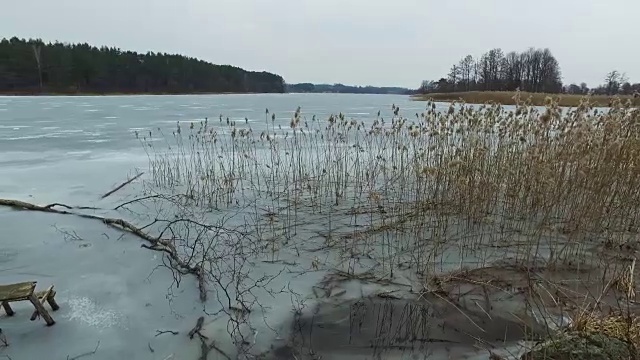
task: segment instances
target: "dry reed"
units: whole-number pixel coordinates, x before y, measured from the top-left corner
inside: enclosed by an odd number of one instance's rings
[[[414,96],[413,99],[417,100],[450,101],[461,101],[479,104],[490,102],[506,105],[516,105],[514,98],[515,92],[505,91],[471,91],[469,92],[439,93],[434,93]],[[530,93],[522,92],[520,96],[524,99],[528,99],[533,106],[544,106],[546,97],[553,97],[560,106],[576,107],[579,106],[585,96],[578,94],[560,94]],[[640,98],[629,95],[614,96],[600,95],[590,95],[589,100],[593,105],[603,107],[609,107],[617,98],[623,101],[630,100],[634,106],[640,106]]]
[[[164,136],[165,142],[151,141],[153,134],[140,138],[149,152],[150,166],[155,186],[168,188],[191,199],[194,205],[220,209],[231,206],[252,206],[256,214],[271,214],[264,223],[265,216],[256,216],[256,231],[269,232],[271,238],[292,238],[299,230],[305,216],[322,216],[330,222],[350,222],[350,230],[341,235],[343,249],[360,254],[375,249],[378,257],[391,272],[391,264],[408,261],[421,272],[451,245],[463,256],[467,250],[517,242],[518,258],[529,261],[545,248],[552,261],[562,261],[584,250],[585,238],[596,237],[615,247],[638,230],[640,191],[640,126],[638,110],[617,101],[608,112],[599,112],[586,102],[568,112],[548,97],[546,110],[541,111],[522,102],[511,111],[497,105],[470,106],[452,103],[447,112],[439,112],[429,103],[426,111],[412,120],[402,117],[395,105],[392,119],[375,118],[368,124],[348,119],[340,113],[324,121],[303,119],[299,108],[286,128],[275,124],[275,115],[266,114],[264,127],[256,131],[221,117],[217,127],[206,121],[185,128],[179,123],[172,136]],[[156,147],[163,143],[168,146],[164,149]]]
[[[608,110],[596,109],[587,97],[570,109],[562,108],[554,97],[544,98],[545,109],[535,108],[526,94],[512,93],[514,107],[452,103],[446,111],[438,111],[430,100],[424,112],[407,119],[394,104],[391,118],[375,117],[368,122],[352,120],[340,113],[325,120],[304,117],[299,107],[286,125],[267,109],[262,125],[226,118],[178,126],[172,135],[154,134],[138,135],[148,152],[153,185],[185,196],[191,205],[211,209],[244,209],[246,230],[261,241],[266,255],[275,261],[283,250],[294,251],[300,257],[310,250],[315,270],[321,265],[354,274],[362,261],[373,261],[380,277],[393,278],[398,271],[410,272],[426,280],[443,272],[484,266],[507,257],[524,266],[540,262],[547,268],[577,263],[602,266],[600,256],[593,253],[593,247],[602,243],[605,249],[620,249],[637,236],[640,217],[640,111],[629,101],[614,100]],[[341,256],[324,260],[322,265],[314,252],[333,248]],[[325,239],[322,247],[309,250],[311,239],[319,236]]]

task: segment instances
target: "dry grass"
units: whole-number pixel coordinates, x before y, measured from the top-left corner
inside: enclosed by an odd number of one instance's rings
[[[600,316],[596,314],[589,314],[589,316],[585,316],[581,318],[572,326],[572,330],[578,331],[582,331],[590,333],[600,333],[610,337],[617,338],[622,340],[631,342],[637,349],[640,349],[640,320],[637,316],[619,315]]]
[[[516,103],[514,96],[517,92],[501,91],[472,91],[468,92],[442,93],[436,93],[412,96],[414,100],[431,100],[440,102],[461,101],[471,104],[495,103],[505,105],[515,105]],[[547,97],[552,97],[559,106],[576,107],[583,101],[584,95],[566,94],[556,94],[534,93],[521,92],[519,97],[523,100],[527,100],[532,106],[545,106]],[[632,96],[616,96],[594,95],[588,97],[590,103],[596,106],[607,107],[611,106],[612,102],[617,99],[623,101],[630,100],[633,106],[640,106],[640,98],[635,98]]]

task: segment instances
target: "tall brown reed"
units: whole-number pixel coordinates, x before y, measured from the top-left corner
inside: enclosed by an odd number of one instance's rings
[[[141,139],[148,150],[154,185],[188,196],[194,206],[217,209],[244,208],[251,213],[252,229],[264,241],[273,258],[281,249],[306,243],[311,235],[321,233],[328,247],[339,249],[344,258],[329,265],[347,266],[351,272],[362,257],[372,258],[389,277],[398,269],[408,269],[422,275],[510,256],[523,263],[538,259],[560,263],[569,261],[585,251],[586,238],[599,238],[612,246],[625,241],[638,230],[640,194],[640,111],[618,101],[607,111],[597,111],[585,98],[576,109],[563,109],[549,97],[543,111],[515,96],[515,107],[453,103],[444,112],[429,102],[424,112],[407,119],[394,104],[391,118],[376,116],[368,122],[356,121],[338,113],[325,120],[304,117],[299,107],[286,125],[277,119],[266,109],[265,123],[255,130],[243,122],[220,118],[217,125],[205,120],[185,128],[180,123],[171,136],[149,134]],[[149,141],[158,137],[165,141]]]

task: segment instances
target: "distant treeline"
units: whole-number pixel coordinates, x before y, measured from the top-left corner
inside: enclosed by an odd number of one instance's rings
[[[0,40],[0,93],[210,93],[285,93],[285,82],[281,76],[266,72],[255,72],[228,65],[216,65],[197,59],[178,55],[148,52],[144,54],[110,47],[96,47],[85,44],[45,43],[40,40],[26,40],[15,38]]]
[[[286,84],[287,92],[298,93],[342,93],[365,94],[409,94],[410,90],[406,88],[396,87],[352,86],[340,84],[322,84],[300,83],[298,84]]]
[[[537,93],[559,93],[613,95],[620,94],[631,95],[640,91],[640,84],[631,84],[626,76],[617,71],[612,71],[605,76],[604,83],[593,88],[589,88],[586,83],[563,85],[561,78],[561,70],[558,62],[549,49],[538,49],[530,48],[526,51],[521,53],[513,51],[505,54],[499,47],[485,53],[476,59],[472,55],[468,55],[452,66],[447,76],[436,80],[424,80],[417,93],[436,93],[482,91],[514,91],[518,89],[522,91]]]

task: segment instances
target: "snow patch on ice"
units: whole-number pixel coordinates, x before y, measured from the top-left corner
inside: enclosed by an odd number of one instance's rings
[[[101,307],[92,300],[86,297],[72,297],[66,302],[66,306],[70,309],[69,314],[65,317],[69,320],[78,321],[90,326],[102,329],[104,329],[117,326],[127,328],[123,325],[125,316],[117,311]]]

